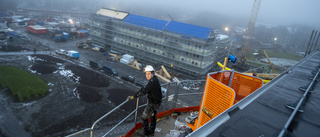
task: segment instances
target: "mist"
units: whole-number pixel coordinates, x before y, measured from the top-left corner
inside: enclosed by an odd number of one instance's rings
[[[68,10],[76,8],[81,9],[87,9],[89,11],[93,12],[103,7],[129,12],[135,14],[163,20],[173,20],[191,24],[209,27],[214,29],[218,28],[222,28],[230,26],[235,26],[246,27],[249,21],[254,1],[255,0],[197,0],[199,1],[191,0],[164,0],[160,1],[152,0],[76,0],[45,0],[47,1],[39,0],[0,0],[1,4],[0,9],[6,9],[16,7],[26,7],[40,9],[51,9]],[[320,9],[318,7],[320,4],[320,0],[310,0],[306,1],[296,0],[262,0],[260,6],[257,18],[257,22],[261,22],[276,25],[282,25],[303,24],[312,26],[320,29],[320,16],[316,13],[320,13]]]
[[[227,26],[230,24],[245,26],[248,24],[250,17],[254,0],[201,0],[197,1],[185,0],[177,0],[173,1],[167,0],[157,1],[151,0],[137,0],[133,1],[127,0],[110,0],[102,3],[102,6],[119,10],[129,11],[133,14],[145,15],[145,16],[170,19],[169,14],[175,20],[198,25],[203,24],[204,26],[213,27],[219,25],[223,25]],[[318,5],[320,5],[320,1],[316,0],[300,1],[302,0],[262,0],[260,5],[259,14],[258,12],[257,22],[262,22],[270,24],[279,25],[305,24],[319,27],[320,21],[320,15],[316,14],[320,12]]]

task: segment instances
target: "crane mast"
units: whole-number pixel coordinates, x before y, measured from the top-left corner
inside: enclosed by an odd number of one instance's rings
[[[244,44],[242,49],[241,58],[240,56],[241,62],[245,62],[247,58],[246,57],[247,52],[249,48],[249,46],[251,41],[255,26],[255,24],[257,17],[261,1],[262,0],[254,0],[254,4],[252,10],[249,23],[247,28],[246,33],[244,40]]]

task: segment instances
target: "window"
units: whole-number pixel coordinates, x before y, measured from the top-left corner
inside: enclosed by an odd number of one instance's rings
[[[130,41],[128,44],[129,45],[131,45]]]
[[[153,51],[156,52],[156,50]]]
[[[175,58],[174,54],[172,58]]]
[[[145,50],[147,50],[147,47],[145,47]]]
[[[195,61],[195,65],[198,65],[197,61],[196,63]]]
[[[164,55],[165,55],[164,51],[163,54]]]
[[[175,42],[178,42],[178,40],[175,40]]]
[[[194,64],[194,61],[192,61],[192,64]]]
[[[188,55],[188,52],[186,52],[186,55]]]
[[[184,61],[184,58],[181,58],[181,61]]]
[[[121,43],[123,43],[123,40],[121,40]]]
[[[197,55],[197,58],[199,58],[199,55]]]
[[[188,42],[188,45],[190,45],[190,42]]]
[[[137,44],[136,47],[139,47]]]
[[[167,39],[167,37],[164,38]]]

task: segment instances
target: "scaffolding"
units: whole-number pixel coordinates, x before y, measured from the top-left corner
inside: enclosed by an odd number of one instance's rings
[[[111,45],[111,49],[119,51],[119,52],[132,54],[138,58],[141,57],[140,60],[147,60],[147,61],[151,59],[153,63],[157,63],[162,64],[171,69],[176,70],[180,72],[197,76],[206,74],[213,66],[213,61],[207,61],[210,60],[215,60],[215,53],[217,49],[213,39],[214,39],[213,34],[210,34],[211,37],[207,40],[198,38],[185,39],[180,35],[164,31],[155,30],[148,28],[134,25],[120,21],[120,20],[104,18],[95,14],[93,17],[92,32],[93,41],[98,44],[103,46],[106,44]]]

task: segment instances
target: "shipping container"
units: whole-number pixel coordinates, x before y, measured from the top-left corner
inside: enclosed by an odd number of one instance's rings
[[[43,34],[48,32],[48,29],[42,26],[37,25],[33,25],[31,26],[27,26],[27,30],[32,33],[37,34]]]

